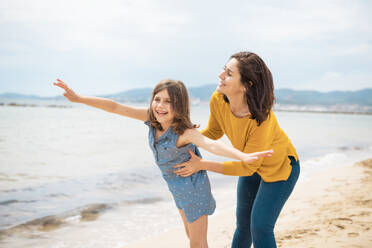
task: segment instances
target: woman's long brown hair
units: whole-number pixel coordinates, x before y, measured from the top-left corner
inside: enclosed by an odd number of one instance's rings
[[[251,114],[251,118],[256,120],[259,125],[266,120],[273,106],[275,98],[274,95],[274,87],[272,75],[270,71],[264,62],[259,56],[254,53],[250,52],[240,52],[232,55],[229,59],[236,59],[238,62],[238,67],[241,78],[241,82],[246,90],[245,97]],[[224,96],[225,101],[229,102],[227,98],[228,97]]]
[[[171,103],[171,107],[174,113],[173,125],[173,129],[176,134],[182,135],[186,129],[197,128],[198,126],[192,123],[190,119],[190,113],[189,98],[187,90],[185,86],[182,81],[176,80],[167,79],[159,82],[155,87],[153,91],[150,103],[150,107],[148,110],[149,121],[153,127],[157,129],[162,131],[163,129],[160,123],[156,119],[151,106],[152,103],[156,94],[165,89],[167,90],[170,98]]]

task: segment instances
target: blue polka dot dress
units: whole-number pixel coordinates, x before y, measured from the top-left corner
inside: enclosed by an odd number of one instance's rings
[[[175,174],[173,166],[187,161],[191,158],[188,150],[192,150],[197,156],[202,157],[197,147],[191,143],[178,148],[176,145],[179,135],[174,132],[171,126],[155,143],[155,128],[147,121],[144,123],[149,126],[149,144],[152,151],[153,151],[156,162],[162,173],[163,177],[167,183],[169,189],[173,196],[176,206],[184,211],[187,222],[192,223],[193,222],[203,215],[211,215],[215,211],[216,204],[211,191],[209,179],[207,174],[204,170],[187,177],[182,177]]]

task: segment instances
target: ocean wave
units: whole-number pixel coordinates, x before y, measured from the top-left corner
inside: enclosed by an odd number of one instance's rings
[[[346,165],[355,163],[362,160],[368,159],[372,157],[372,146],[340,146],[337,151],[331,152],[321,156],[308,159],[301,161],[301,177],[303,180],[307,180],[311,178],[312,170],[322,169],[335,168]]]
[[[79,217],[83,221],[96,219],[100,213],[109,208],[108,204],[91,204],[78,208],[56,215],[51,215],[38,218],[22,223],[6,229],[0,230],[0,238],[14,234],[20,232],[37,230],[38,231],[42,231],[44,232],[53,230],[61,227],[67,223],[67,220],[73,217]]]
[[[28,201],[21,201],[14,199],[10,199],[12,200],[8,200],[2,201],[1,200],[0,205],[8,205],[16,203],[31,203],[36,202],[32,200]]]
[[[163,201],[163,198],[159,197],[151,197],[147,198],[143,198],[132,200],[128,200],[122,201],[117,203],[117,205],[126,205],[143,204],[151,204],[156,202]]]
[[[8,228],[0,229],[0,239],[4,238],[8,236],[23,232],[31,232],[33,231],[46,232],[54,230],[70,224],[75,221],[83,221],[81,222],[95,221],[101,215],[106,211],[119,207],[126,205],[146,204],[150,204],[164,200],[159,197],[147,197],[143,198],[129,200],[125,200],[111,204],[101,203],[88,204],[77,208],[54,215],[50,215],[37,218],[24,222],[25,223],[16,224]],[[11,203],[18,202],[17,200],[12,200]]]
[[[110,207],[143,204],[149,204],[163,200],[161,192],[164,185],[159,184],[160,180],[152,180],[155,175],[148,171],[141,172],[138,168],[135,173],[122,171],[118,173],[113,173],[102,175],[94,175],[83,178],[76,178],[68,180],[63,180],[8,190],[0,190],[0,230],[14,230],[9,228],[15,227],[15,230],[25,230],[25,228],[36,227],[36,230],[41,230],[54,229],[64,225],[67,217],[74,219],[75,218],[83,220],[93,220],[99,217],[101,210],[93,208],[91,204],[98,202]],[[40,223],[36,222],[28,222],[39,219]]]

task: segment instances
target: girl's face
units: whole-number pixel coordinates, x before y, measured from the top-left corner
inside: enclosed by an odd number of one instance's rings
[[[163,125],[169,125],[173,123],[174,113],[171,104],[171,100],[168,93],[167,89],[163,89],[163,90],[159,92],[155,95],[151,105],[152,110],[155,117],[158,122]]]
[[[220,93],[221,93],[227,96],[227,97],[237,95],[235,94],[245,93],[245,89],[242,83],[241,82],[241,78],[238,66],[239,61],[234,58],[232,58],[225,66],[223,71],[219,74],[220,81],[218,86],[216,90]]]

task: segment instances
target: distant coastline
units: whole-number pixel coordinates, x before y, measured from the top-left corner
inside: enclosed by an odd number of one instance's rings
[[[46,105],[30,104],[21,103],[13,102],[8,103],[0,102],[0,106],[18,107],[42,107],[59,108],[71,108],[72,106],[61,105],[51,104]]]
[[[363,114],[372,115],[372,88],[368,88],[363,90],[351,91],[337,91],[323,92],[308,90],[275,89],[275,102],[274,111],[294,112],[315,113],[359,114]],[[34,95],[29,95],[13,93],[4,93],[0,95],[0,106],[21,107],[40,107],[63,108],[70,108],[75,106],[69,102],[62,96],[43,97]],[[98,95],[101,97],[109,98],[119,102],[141,105],[147,105],[151,96],[152,88],[138,88],[108,95]],[[204,105],[208,105],[211,96],[216,88],[216,84],[211,84],[198,87],[188,87],[192,106]]]
[[[298,106],[294,105],[282,106],[275,105],[273,109],[274,111],[283,112],[290,112],[309,113],[313,113],[336,114],[342,114],[365,115],[372,115],[372,107],[368,108],[364,110],[357,110],[353,109],[349,110],[345,110],[344,108],[335,109],[334,110],[335,106],[328,106],[328,108],[321,106],[313,106],[309,105],[305,106]],[[35,108],[39,107],[56,108],[73,108],[73,105],[53,104],[39,104],[31,103],[11,102],[5,103],[0,101],[0,107],[28,107]],[[207,106],[209,102],[202,102],[198,101],[191,104],[194,106],[203,105]],[[132,104],[139,104],[137,102]]]

